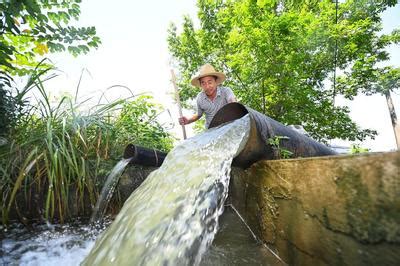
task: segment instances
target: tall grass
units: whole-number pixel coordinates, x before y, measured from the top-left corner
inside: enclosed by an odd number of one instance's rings
[[[104,104],[98,104],[86,111],[81,111],[82,103],[76,102],[77,97],[62,97],[56,104],[52,104],[40,78],[37,77],[30,81],[30,88],[34,87],[38,94],[36,98],[37,104],[28,107],[11,133],[7,144],[0,146],[0,166],[1,206],[2,222],[7,225],[11,213],[20,217],[22,221],[26,218],[41,216],[44,220],[56,219],[63,222],[74,215],[89,215],[84,212],[96,203],[99,187],[99,178],[106,175],[116,161],[121,157],[123,148],[127,141],[133,141],[129,137],[136,125],[123,123],[117,121],[126,121],[126,117],[121,119],[120,108],[128,106],[132,108],[132,99],[123,99]],[[147,137],[156,134],[170,145],[173,140],[161,129],[149,131]],[[153,137],[153,143],[160,143],[157,139]],[[149,125],[148,121],[141,124]],[[132,142],[141,142],[137,139]]]

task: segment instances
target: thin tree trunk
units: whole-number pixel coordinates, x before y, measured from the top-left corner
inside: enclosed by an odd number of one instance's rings
[[[386,91],[385,94],[386,99],[390,115],[396,141],[397,147],[399,150],[400,148],[400,125],[398,122],[395,110],[390,93],[390,91]]]
[[[263,114],[267,114],[264,112],[266,112],[265,107],[266,109],[265,96],[265,83],[263,79],[262,84],[262,104]]]

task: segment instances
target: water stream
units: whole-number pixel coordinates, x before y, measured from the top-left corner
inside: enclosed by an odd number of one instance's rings
[[[77,266],[89,252],[93,246],[96,238],[111,223],[111,219],[105,217],[101,223],[88,224],[88,221],[78,219],[68,224],[59,225],[57,224],[32,224],[29,228],[21,224],[11,224],[8,229],[0,225],[0,265],[13,265],[52,266],[56,265],[65,266]]]
[[[202,255],[210,244],[218,228],[218,217],[223,213],[223,204],[227,196],[232,158],[241,151],[247,140],[249,131],[250,117],[246,116],[233,122],[217,128],[213,128],[183,142],[172,150],[167,156],[162,166],[157,170],[151,173],[138,189],[136,189],[128,199],[114,221],[102,236],[97,240],[95,245],[82,264],[91,265],[199,265]]]
[[[105,183],[103,186],[102,190],[91,215],[90,222],[93,223],[101,219],[103,216],[110,200],[111,199],[119,179],[123,171],[128,164],[131,159],[122,159],[112,170],[107,178]]]

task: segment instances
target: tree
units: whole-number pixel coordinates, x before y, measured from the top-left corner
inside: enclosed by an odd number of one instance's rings
[[[332,78],[336,68],[346,70],[364,54],[360,50],[374,52],[371,48],[377,40],[389,38],[384,45],[394,43],[392,37],[377,37],[380,26],[380,13],[395,2],[373,1],[348,1],[338,4],[338,15],[336,20],[336,4],[326,0],[320,1],[237,0],[233,1],[213,0],[198,0],[200,29],[194,29],[193,22],[186,17],[182,26],[182,33],[178,34],[176,25],[170,25],[168,37],[169,49],[176,61],[183,77],[180,84],[182,88],[182,99],[192,98],[197,92],[188,86],[190,77],[201,64],[208,62],[215,64],[218,69],[225,71],[228,75],[227,85],[231,86],[240,100],[245,104],[284,123],[301,125],[314,137],[320,140],[336,138],[352,140],[361,140],[376,135],[376,131],[369,129],[361,129],[349,118],[349,108],[336,106],[333,102],[334,96],[344,92],[332,85],[327,85]],[[335,50],[339,52],[335,61]]]
[[[13,86],[12,81],[12,76],[20,76],[31,74],[38,64],[42,56],[50,52],[59,52],[67,50],[73,55],[76,56],[82,53],[86,53],[92,48],[97,48],[100,43],[100,39],[96,35],[96,31],[94,27],[77,27],[71,26],[72,21],[78,19],[80,14],[80,4],[81,0],[67,0],[63,1],[49,0],[12,0],[0,2],[0,107],[0,121],[3,125],[0,129],[0,135],[6,133],[11,121],[15,120],[15,113],[18,108],[17,103],[10,90]],[[48,65],[40,64],[45,69]]]

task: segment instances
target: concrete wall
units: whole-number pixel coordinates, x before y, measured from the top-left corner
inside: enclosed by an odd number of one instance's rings
[[[233,168],[230,191],[230,199],[234,205],[245,218],[256,234],[286,262],[291,265],[400,265],[400,152],[389,152],[387,153],[371,153],[359,155],[321,157],[302,159],[263,161],[258,162],[245,171]]]

